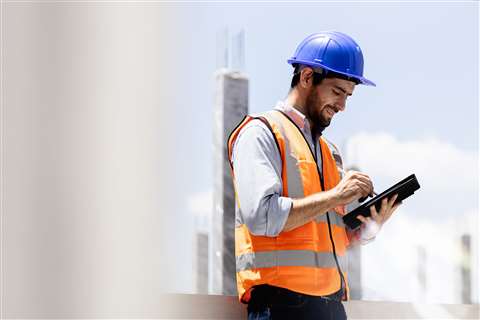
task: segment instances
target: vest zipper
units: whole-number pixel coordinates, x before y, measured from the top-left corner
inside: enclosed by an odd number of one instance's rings
[[[305,142],[315,161],[317,170],[320,180],[322,191],[325,191],[323,172],[320,171],[316,154],[316,143],[315,139],[312,133],[312,138],[314,146],[314,152],[305,136],[301,130],[293,120],[291,120],[289,116],[285,112],[278,110],[274,110],[277,111],[287,118],[298,130],[304,139]],[[330,240],[331,242],[334,258],[340,278],[340,290],[342,290],[342,295],[348,296],[346,283],[338,261],[334,242],[331,229],[331,224],[328,210],[326,213]],[[320,148],[320,154],[322,162],[322,168],[323,166],[323,154]]]
[[[329,237],[331,242],[334,258],[340,278],[340,290],[342,290],[342,295],[349,296],[345,293],[347,293],[347,288],[343,274],[340,266],[338,260],[336,252],[335,244],[333,238],[331,228],[331,223],[328,210],[326,213],[327,217],[327,221],[329,233]],[[319,174],[322,191],[325,191],[323,171],[324,170],[320,171],[318,164],[317,154],[316,141],[312,133],[312,139],[314,146],[314,157],[316,164],[318,174]],[[320,147],[320,155],[322,163],[323,168],[323,154]]]

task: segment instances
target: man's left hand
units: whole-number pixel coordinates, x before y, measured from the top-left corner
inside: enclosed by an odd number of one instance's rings
[[[386,198],[382,199],[382,204],[379,213],[373,204],[370,208],[371,218],[369,217],[366,218],[360,215],[356,218],[363,222],[361,223],[366,223],[368,219],[373,219],[380,227],[390,218],[393,213],[401,204],[401,202],[394,204],[399,194],[394,194],[390,199]]]
[[[399,194],[394,194],[390,199],[386,198],[382,199],[382,204],[379,213],[373,204],[370,208],[371,217],[365,217],[359,214],[357,217],[362,223],[363,232],[368,234],[362,234],[362,238],[365,237],[369,239],[363,239],[366,240],[373,239],[376,235],[384,223],[390,218],[393,213],[401,204],[401,202],[394,204]]]

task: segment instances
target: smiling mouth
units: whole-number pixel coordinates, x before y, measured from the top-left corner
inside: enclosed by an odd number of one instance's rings
[[[336,112],[335,111],[334,109],[330,107],[326,107],[327,113],[332,117],[334,116]]]

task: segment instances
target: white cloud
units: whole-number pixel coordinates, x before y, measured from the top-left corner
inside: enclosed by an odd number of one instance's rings
[[[387,133],[358,133],[348,140],[345,155],[347,166],[354,164],[371,177],[374,182],[376,191],[380,192],[411,173],[415,173],[419,181],[421,188],[412,199],[408,199],[405,204],[412,211],[422,218],[439,219],[452,218],[465,211],[478,211],[478,151],[469,151],[460,149],[453,145],[434,138],[424,138],[416,140],[402,141]]]
[[[462,150],[453,145],[434,138],[423,138],[418,140],[400,141],[388,133],[358,133],[347,142],[346,158],[352,165],[352,162],[373,176],[380,176],[393,179],[400,178],[412,173],[416,173],[417,177],[427,184],[433,186],[437,189],[469,188],[478,184],[478,152],[474,152]]]
[[[378,192],[410,174],[415,173],[421,185],[419,192],[405,202],[383,228],[375,242],[364,247],[362,263],[365,299],[397,300],[453,303],[460,302],[461,285],[460,266],[464,262],[461,250],[461,234],[470,234],[472,238],[472,292],[474,300],[478,301],[478,239],[479,235],[478,192],[478,152],[462,150],[453,145],[434,138],[425,138],[408,141],[401,141],[390,134],[382,133],[359,133],[349,140],[345,153],[347,165],[354,164],[370,175],[376,184],[383,184]],[[426,291],[422,289],[418,276],[420,259],[420,247],[425,249]]]
[[[467,233],[471,235],[471,253],[470,262],[472,281],[472,298],[478,302],[478,232],[476,228],[478,221],[478,216],[473,212],[467,212],[454,221],[447,220],[436,223],[427,220],[417,219],[415,213],[407,211],[403,208],[399,208],[392,218],[382,229],[374,242],[362,248],[362,270],[364,290],[364,299],[371,300],[411,301],[434,303],[461,303],[460,267],[465,262],[461,247],[461,235]],[[422,289],[419,277],[419,271],[423,268],[426,278],[426,289]],[[425,254],[424,262],[420,257],[420,250],[424,250]]]

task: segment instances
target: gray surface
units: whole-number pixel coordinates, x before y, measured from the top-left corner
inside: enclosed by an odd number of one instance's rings
[[[362,295],[362,276],[361,272],[362,246],[358,245],[352,247],[347,250],[348,262],[348,280],[350,292],[350,299],[361,299]]]
[[[344,303],[349,320],[358,319],[478,319],[479,315],[479,305],[465,305],[459,304],[455,305],[439,304],[418,304],[395,302],[356,301],[354,300]],[[165,318],[189,318],[212,319],[246,319],[246,309],[245,305],[239,303],[237,297],[229,296],[201,295],[169,295],[163,297],[169,307],[156,317]]]
[[[212,225],[212,234],[213,280],[213,293],[234,295],[237,293],[235,279],[234,233],[235,213],[234,193],[227,150],[227,140],[230,133],[248,112],[248,79],[240,73],[221,70],[216,73],[216,86],[214,130],[214,199]]]
[[[209,234],[202,232],[196,232],[196,244],[195,248],[196,258],[196,273],[197,271],[196,280],[196,293],[204,294],[208,294],[208,271],[209,247],[208,243],[209,239]]]
[[[344,304],[350,320],[351,319],[436,319],[479,319],[479,305],[443,304],[416,304],[404,302],[384,302],[362,301],[351,301]]]

